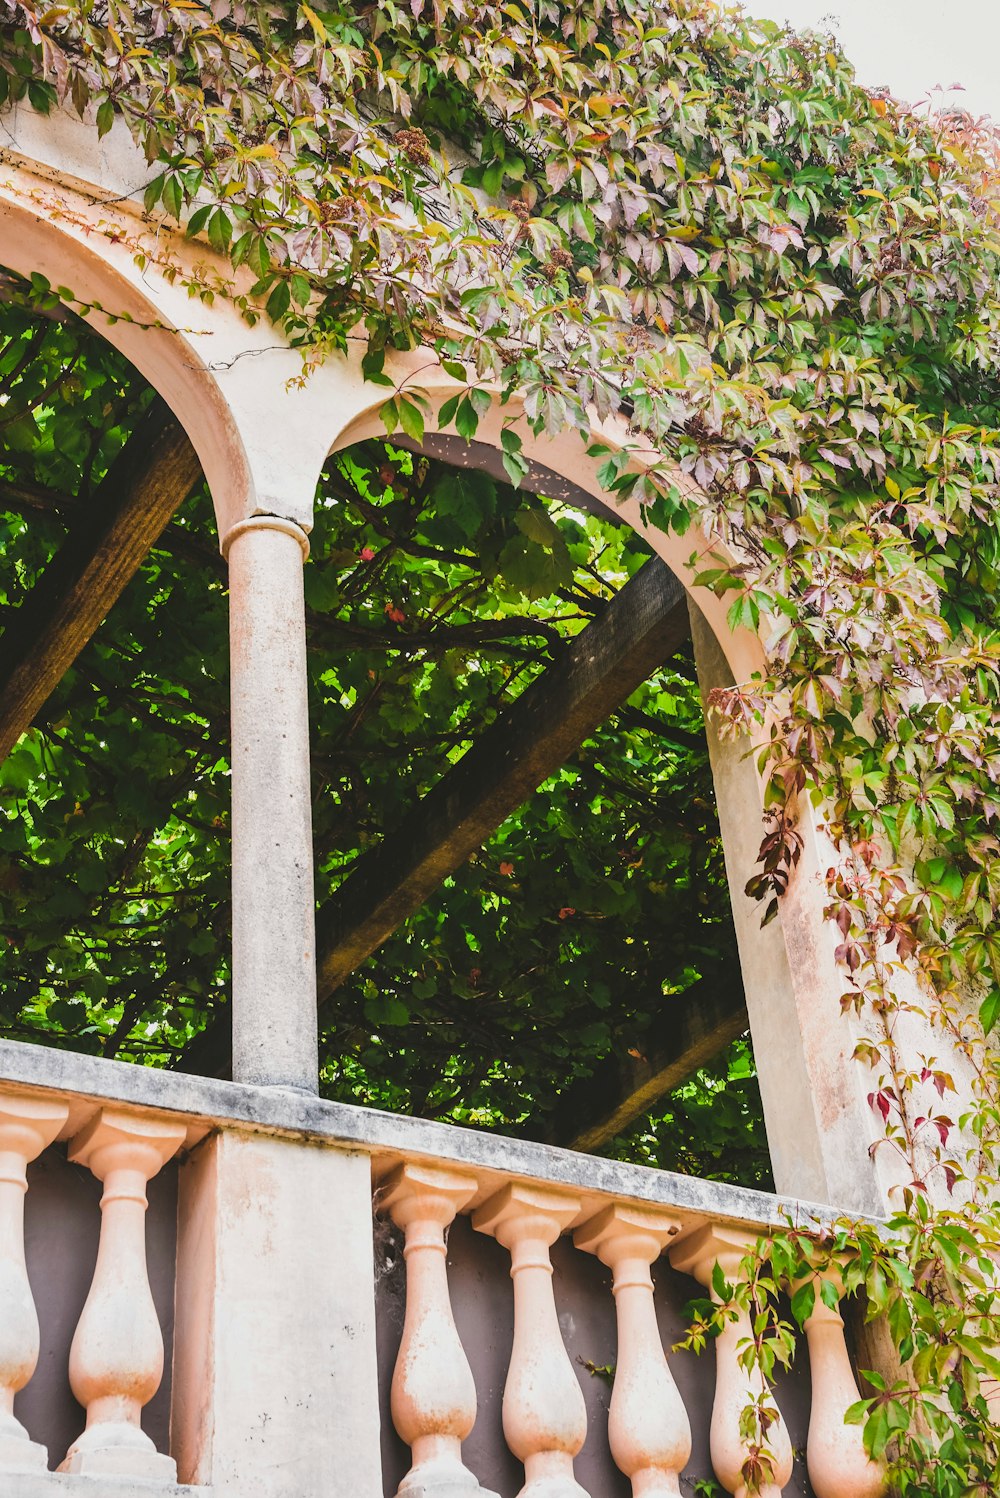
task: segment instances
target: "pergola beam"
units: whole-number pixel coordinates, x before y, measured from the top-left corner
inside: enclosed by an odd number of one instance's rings
[[[0,761],[5,759],[121,595],[172,516],[200,478],[201,466],[190,441],[162,402],[156,403],[134,432],[22,605],[10,611],[0,646]]]
[[[633,1121],[649,1112],[658,1101],[679,1086],[748,1028],[747,1010],[738,964],[735,960],[725,968],[701,978],[681,994],[664,997],[657,1018],[632,1053],[608,1055],[591,1076],[572,1083],[548,1118],[544,1130],[544,1142],[591,1153],[623,1132]]]

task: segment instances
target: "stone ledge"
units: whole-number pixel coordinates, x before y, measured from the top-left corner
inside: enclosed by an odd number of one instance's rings
[[[0,1474],[0,1490],[5,1498],[213,1498],[213,1489],[204,1485],[199,1487],[131,1478],[103,1476],[99,1477],[46,1472],[42,1473],[14,1473]]]
[[[669,1207],[686,1214],[764,1228],[821,1228],[846,1216],[836,1208],[589,1155],[523,1140],[326,1100],[287,1089],[252,1086],[160,1070],[18,1042],[0,1041],[0,1085],[57,1091],[95,1103],[110,1101],[139,1108],[166,1110],[185,1119],[197,1134],[217,1127],[282,1135],[357,1149],[373,1156],[404,1155],[443,1160],[506,1178],[512,1175],[570,1188]]]

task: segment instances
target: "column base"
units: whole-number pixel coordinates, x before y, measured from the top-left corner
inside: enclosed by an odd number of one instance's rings
[[[500,1498],[500,1494],[496,1494],[489,1488],[481,1488],[479,1481],[471,1472],[466,1480],[451,1476],[436,1480],[433,1476],[419,1477],[418,1482],[400,1485],[394,1498]]]
[[[526,1483],[516,1498],[590,1498],[590,1494],[570,1475],[552,1474],[538,1478]]]
[[[30,1440],[26,1435],[2,1434],[0,1438],[0,1473],[46,1471],[48,1466],[48,1452],[44,1446]]]
[[[177,1483],[176,1463],[172,1458],[154,1451],[144,1452],[133,1447],[109,1446],[83,1450],[72,1450],[58,1468],[58,1472],[87,1476],[127,1477],[166,1483]]]
[[[482,1487],[473,1473],[467,1469],[451,1463],[439,1465],[429,1462],[420,1467],[413,1469],[406,1476],[398,1488],[396,1498],[498,1498],[497,1494]]]

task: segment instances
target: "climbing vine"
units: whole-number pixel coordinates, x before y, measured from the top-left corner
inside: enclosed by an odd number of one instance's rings
[[[998,649],[1000,418],[996,145],[966,118],[928,119],[862,89],[829,37],[789,33],[704,0],[589,0],[581,5],[384,0],[348,9],[239,3],[77,4],[47,10],[0,0],[0,99],[75,106],[101,131],[129,128],[150,162],[144,207],[206,242],[239,272],[231,292],[248,318],[270,317],[312,362],[361,339],[366,377],[385,386],[384,424],[419,441],[429,409],[418,386],[397,390],[384,373],[387,349],[430,345],[458,384],[439,421],[471,438],[497,389],[507,415],[503,460],[514,485],[524,477],[523,435],[574,427],[593,443],[592,420],[618,411],[661,458],[641,470],[631,453],[597,452],[608,492],[638,498],[649,526],[702,533],[718,550],[701,580],[730,598],[729,621],[762,634],[767,674],[716,696],[720,720],[754,736],[767,788],[761,867],[749,886],[773,915],[802,850],[801,805],[820,807],[830,841],[829,914],[839,929],[844,1009],[858,1024],[859,1049],[908,1211],[875,1246],[862,1235],[855,1259],[875,1312],[885,1310],[908,1375],[876,1393],[866,1416],[871,1449],[896,1452],[895,1476],[905,1491],[949,1494],[989,1488],[994,1439],[979,1381],[1000,1331],[988,1269],[1000,1107],[992,1033],[1000,1015]],[[957,1116],[958,1081],[936,1056],[944,1040],[968,1070],[972,1102]],[[191,290],[217,296],[226,281],[208,270]],[[957,1308],[972,1300],[975,1334],[958,1330]],[[943,1195],[956,1205],[937,1217],[925,1204]]]

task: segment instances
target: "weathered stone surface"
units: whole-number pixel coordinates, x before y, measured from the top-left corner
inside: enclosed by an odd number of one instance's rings
[[[838,1209],[701,1179],[580,1154],[527,1141],[320,1099],[280,1088],[257,1087],[166,1072],[14,1042],[0,1041],[0,1082],[84,1095],[90,1098],[169,1110],[207,1131],[213,1123],[357,1146],[372,1154],[407,1154],[497,1173],[497,1186],[510,1176],[672,1207],[681,1211],[738,1223],[778,1226],[831,1223],[841,1215]]]

